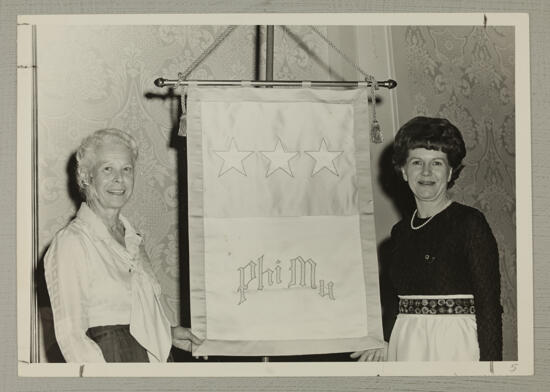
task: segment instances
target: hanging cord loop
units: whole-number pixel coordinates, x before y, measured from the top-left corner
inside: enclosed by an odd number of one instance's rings
[[[181,103],[182,113],[180,120],[179,135],[186,137],[187,129],[186,123],[187,117],[187,106],[186,102],[187,98],[187,86],[182,84],[195,69],[231,34],[238,26],[234,25],[230,25],[219,35],[214,40],[211,45],[202,52],[187,68],[184,72],[178,73],[178,78],[174,86],[175,91],[180,87],[182,87],[181,98]]]
[[[366,79],[372,76],[362,69],[357,63],[353,61],[340,49],[327,37],[318,29],[314,26],[309,26],[312,31],[313,31],[322,39],[337,53],[350,65],[357,71]]]
[[[186,80],[190,74],[194,71],[197,66],[201,63],[231,34],[238,26],[234,25],[230,25],[219,35],[215,38],[212,44],[199,55],[188,67],[184,72],[178,73],[178,78],[180,82]]]
[[[364,77],[366,81],[370,84],[371,108],[371,141],[378,144],[383,142],[383,136],[378,122],[376,118],[376,92],[379,88],[378,83],[374,76],[369,74],[360,67],[357,63],[353,61],[326,36],[318,29],[314,26],[308,26],[322,39],[351,66]]]

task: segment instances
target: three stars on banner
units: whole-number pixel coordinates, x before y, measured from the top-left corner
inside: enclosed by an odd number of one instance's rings
[[[291,177],[295,177],[290,164],[291,160],[299,155],[298,151],[288,152],[279,138],[273,151],[257,151],[270,161],[266,172],[266,177],[270,176],[278,170],[282,171]],[[227,173],[232,169],[245,176],[247,175],[244,166],[244,161],[254,153],[254,151],[244,151],[239,149],[233,137],[230,143],[229,149],[225,151],[212,151],[223,160],[218,176],[220,177]],[[324,138],[323,138],[318,151],[303,151],[315,161],[315,166],[312,171],[311,176],[313,176],[325,169],[334,175],[339,176],[335,161],[344,151],[330,151]]]

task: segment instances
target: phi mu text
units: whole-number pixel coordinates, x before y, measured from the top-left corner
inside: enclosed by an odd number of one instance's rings
[[[246,294],[252,284],[258,291],[262,291],[265,287],[292,288],[307,287],[314,290],[319,289],[318,294],[322,297],[326,296],[332,300],[335,300],[334,291],[334,284],[331,280],[326,285],[324,280],[319,280],[317,286],[316,273],[317,263],[310,258],[306,261],[300,256],[289,260],[289,277],[287,286],[283,285],[283,270],[280,259],[275,261],[273,268],[266,268],[264,265],[263,255],[255,261],[251,261],[244,266],[238,268],[239,278],[239,286],[237,290],[240,295],[238,306],[247,300]]]

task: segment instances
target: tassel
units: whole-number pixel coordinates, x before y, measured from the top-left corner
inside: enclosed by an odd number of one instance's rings
[[[178,135],[183,137],[187,137],[187,109],[186,105],[187,93],[187,86],[181,86],[181,82],[183,81],[183,76],[180,72],[178,75],[178,80],[173,88],[176,89],[179,87],[182,87],[181,100],[181,107],[182,113],[179,120],[180,120],[179,125]]]
[[[371,128],[371,141],[374,143],[378,144],[383,143],[384,139],[380,128],[379,122],[375,119],[372,123]]]
[[[187,114],[183,112],[180,118],[178,135],[184,137],[188,136],[187,135]]]
[[[376,118],[376,97],[375,93],[378,89],[378,85],[377,81],[373,76],[369,75],[366,79],[367,82],[370,82],[371,86],[370,85],[371,99],[372,108],[371,117],[371,142],[376,144],[380,144],[384,141],[382,132],[379,123]]]

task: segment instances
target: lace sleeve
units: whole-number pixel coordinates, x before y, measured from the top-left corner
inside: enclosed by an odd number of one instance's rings
[[[502,360],[502,308],[500,302],[500,279],[498,247],[492,232],[482,212],[477,211],[466,218],[466,252],[468,265],[471,275],[476,314],[477,330],[481,361],[497,361]]]

